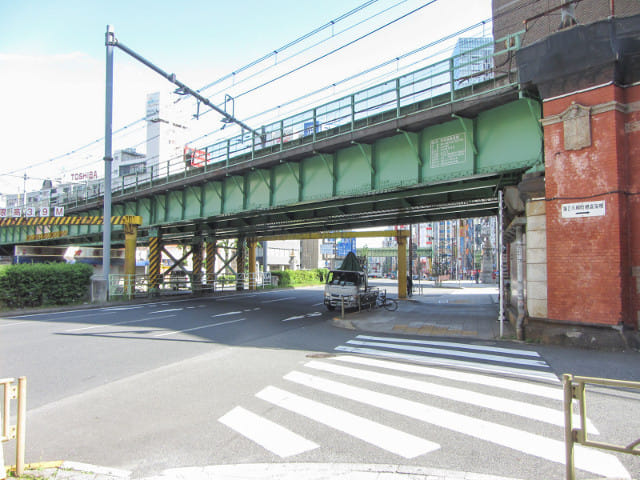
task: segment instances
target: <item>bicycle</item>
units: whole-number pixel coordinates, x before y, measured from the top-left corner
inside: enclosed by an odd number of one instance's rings
[[[379,293],[376,299],[376,307],[384,307],[388,311],[394,311],[398,309],[398,304],[396,300],[391,298],[387,297],[386,291],[384,291]]]

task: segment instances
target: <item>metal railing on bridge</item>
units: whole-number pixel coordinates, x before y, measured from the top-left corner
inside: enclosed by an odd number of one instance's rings
[[[192,274],[177,272],[172,272],[161,276],[157,289],[151,288],[149,275],[138,275],[110,274],[109,279],[109,299],[112,300],[148,297],[152,295],[171,295],[189,293],[223,293],[237,290],[256,289],[263,289],[272,286],[272,279],[271,272],[258,272],[254,274],[221,274],[209,278],[203,273],[199,282],[194,282]]]
[[[498,70],[495,59],[506,65],[519,48],[522,31],[497,40],[486,38],[484,42],[413,72],[395,78],[259,128],[261,134],[245,133],[220,141],[200,149],[185,149],[184,156],[146,167],[145,171],[115,179],[112,186],[113,193],[128,193],[180,181],[186,178],[216,171],[223,171],[231,165],[238,166],[269,155],[363,129],[404,116],[516,86],[518,81],[512,69]],[[104,192],[101,179],[86,186],[80,185],[77,190],[56,199],[53,203],[79,205],[101,196]]]

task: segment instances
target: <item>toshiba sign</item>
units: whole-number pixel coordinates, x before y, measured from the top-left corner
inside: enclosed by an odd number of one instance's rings
[[[98,174],[96,170],[92,171],[82,172],[72,173],[70,174],[71,178],[72,181],[94,180],[98,179]]]

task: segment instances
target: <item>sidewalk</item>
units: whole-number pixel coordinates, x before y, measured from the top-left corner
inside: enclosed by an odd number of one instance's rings
[[[493,284],[486,285],[468,281],[455,282],[445,282],[439,287],[434,286],[432,282],[414,285],[414,294],[406,300],[398,300],[399,307],[396,311],[390,312],[382,308],[377,308],[360,312],[348,312],[343,319],[338,311],[333,323],[339,327],[368,332],[453,337],[463,337],[487,340],[503,339],[515,339],[515,333],[510,323],[505,320],[502,324],[502,337],[498,320],[499,304],[498,286]],[[395,298],[395,291],[388,291],[389,295]]]

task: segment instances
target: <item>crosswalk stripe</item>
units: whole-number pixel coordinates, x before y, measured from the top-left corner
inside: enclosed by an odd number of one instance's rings
[[[398,397],[329,380],[295,371],[283,377],[292,382],[389,411],[457,432],[558,463],[565,464],[565,446],[563,442],[513,428],[441,409]],[[629,474],[621,463],[615,456],[583,447],[579,445],[574,450],[576,468],[610,478],[630,478]]]
[[[438,444],[350,413],[294,394],[270,385],[256,394],[257,397],[268,402],[306,417],[391,452],[406,458],[413,458],[431,452],[440,448]]]
[[[350,340],[345,343],[356,345],[387,348],[401,350],[450,356],[468,358],[472,358],[477,360],[481,360],[530,366],[543,367],[548,367],[545,361],[538,360],[532,360],[519,358],[515,358],[497,355],[479,354],[455,350],[450,350],[438,348],[423,347],[383,342],[368,342],[357,340]]]
[[[440,346],[482,351],[511,354],[523,356],[540,357],[539,353],[534,351],[518,349],[511,349],[499,347],[477,345],[442,341],[431,341],[416,339],[409,339],[393,337],[379,337],[363,335],[359,335],[355,338],[366,340],[381,341],[387,341],[392,340],[397,343],[411,343],[425,345]]]
[[[331,364],[314,360],[305,364],[306,367],[318,370],[404,389],[435,396],[455,401],[482,407],[562,427],[564,426],[564,412],[559,410],[524,402],[504,398],[454,387],[445,386],[418,380],[414,380],[396,376]],[[588,431],[597,434],[595,426],[587,419]]]
[[[467,383],[474,383],[506,390],[518,392],[529,395],[534,395],[552,400],[563,401],[563,392],[560,388],[534,384],[492,376],[473,373],[462,372],[456,370],[387,361],[365,357],[346,355],[340,355],[332,359],[342,362],[368,366],[409,373],[415,373],[427,376],[432,376]]]
[[[363,354],[403,360],[413,361],[422,363],[449,366],[470,369],[491,373],[515,375],[521,377],[548,380],[559,384],[560,382],[556,375],[551,372],[517,368],[500,365],[485,364],[481,363],[457,360],[453,359],[387,351],[370,348],[366,348],[343,346],[338,346],[334,350],[343,352]]]
[[[271,421],[253,413],[241,407],[236,407],[219,419],[220,422],[241,434],[275,454],[283,458],[299,454],[320,447],[317,444]]]

